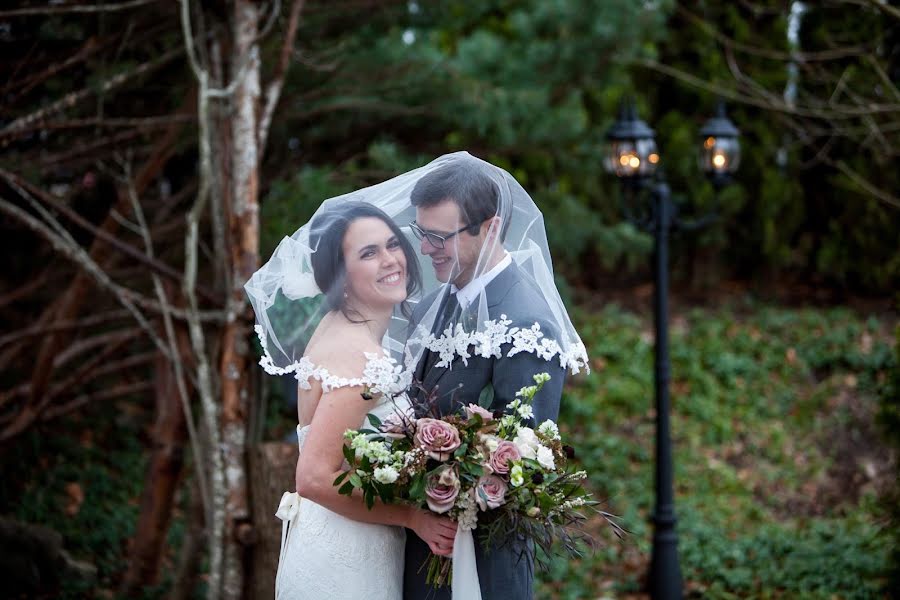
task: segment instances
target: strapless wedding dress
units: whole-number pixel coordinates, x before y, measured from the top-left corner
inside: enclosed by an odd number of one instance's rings
[[[285,493],[278,515],[284,522],[281,554],[276,581],[276,600],[402,600],[405,544],[405,530],[400,527],[359,522],[346,518],[294,493]],[[398,407],[390,401],[383,400],[370,412],[382,420]],[[301,453],[308,428],[298,426],[298,437]],[[371,427],[367,419],[360,427]]]

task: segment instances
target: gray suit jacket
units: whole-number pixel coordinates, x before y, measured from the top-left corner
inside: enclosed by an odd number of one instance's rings
[[[435,368],[426,351],[414,376],[424,390],[414,389],[411,396],[414,403],[423,401],[424,392],[437,391],[440,415],[451,413],[470,403],[477,403],[481,392],[489,383],[493,386],[494,394],[491,410],[504,410],[523,386],[533,385],[533,374],[548,372],[552,378],[535,398],[533,405],[536,424],[548,419],[557,420],[560,398],[566,373],[557,360],[547,361],[530,352],[521,352],[512,357],[505,357],[507,347],[502,358],[469,357],[467,366],[458,358],[447,368]],[[491,548],[482,548],[479,530],[475,529],[476,559],[483,600],[529,599],[533,598],[533,549],[519,539]],[[549,322],[550,310],[534,281],[513,263],[499,274],[485,287],[489,318],[498,320],[503,313],[516,326],[529,328],[537,321],[546,337],[558,339],[556,327]],[[425,584],[425,571],[421,568],[430,554],[428,547],[414,532],[408,530],[404,582],[404,599],[409,600],[451,600],[450,587],[434,588]],[[411,321],[415,324],[422,315],[415,310]],[[433,295],[419,307],[429,307],[434,299]],[[489,513],[479,513],[479,519],[491,518]],[[470,315],[458,314],[455,319],[465,320]],[[436,293],[449,293],[446,287]]]

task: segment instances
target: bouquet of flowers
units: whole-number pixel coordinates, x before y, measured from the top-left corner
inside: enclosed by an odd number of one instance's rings
[[[386,503],[407,502],[453,518],[464,531],[474,529],[482,513],[491,514],[479,530],[488,548],[514,536],[530,539],[544,552],[536,561],[544,565],[556,540],[568,554],[579,555],[577,539],[590,540],[578,526],[586,519],[581,510],[589,508],[604,516],[618,534],[621,530],[608,513],[593,508],[597,503],[582,485],[587,472],[568,468],[575,449],[562,443],[556,422],[546,420],[535,428],[528,426],[533,420],[532,400],[551,376],[542,372],[534,376],[535,385],[520,389],[504,414],[487,411],[491,397],[483,395],[479,405],[469,404],[462,413],[436,418],[416,418],[407,411],[397,410],[382,422],[371,414],[368,419],[375,429],[347,430],[344,452],[349,468],[334,481],[340,493],[349,495],[358,488],[370,509],[377,498]],[[432,555],[428,566],[428,582],[437,585],[447,583],[450,570],[450,560]]]

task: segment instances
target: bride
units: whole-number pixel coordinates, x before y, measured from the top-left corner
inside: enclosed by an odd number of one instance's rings
[[[318,323],[294,372],[299,382],[298,401],[300,455],[296,471],[296,495],[286,494],[283,503],[289,520],[276,579],[276,599],[368,598],[401,600],[406,527],[425,540],[435,554],[450,556],[457,525],[449,519],[409,506],[377,504],[372,510],[367,509],[361,497],[340,495],[332,483],[342,470],[344,431],[368,425],[368,412],[384,419],[390,412],[408,407],[407,399],[391,400],[387,394],[367,400],[371,386],[380,383],[370,375],[387,365],[389,373],[394,365],[381,348],[395,308],[406,308],[406,298],[421,287],[417,258],[411,245],[395,223],[383,212],[369,203],[350,201],[325,209],[309,225],[309,247],[316,249],[309,257],[316,287],[323,293],[326,313]]]

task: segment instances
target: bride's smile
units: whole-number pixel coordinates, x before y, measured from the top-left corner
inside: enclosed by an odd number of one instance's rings
[[[357,304],[375,311],[390,310],[397,304],[404,301],[407,296],[407,270],[406,257],[398,237],[384,221],[373,217],[366,217],[355,220],[348,228],[343,242],[347,276],[347,288],[351,304]]]

